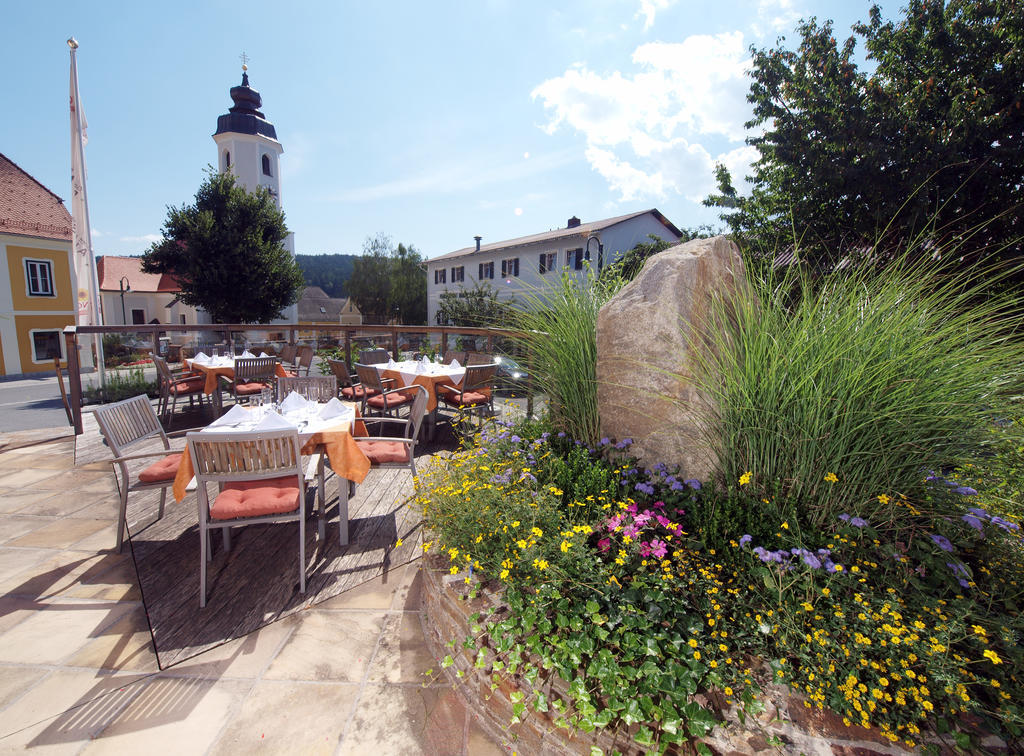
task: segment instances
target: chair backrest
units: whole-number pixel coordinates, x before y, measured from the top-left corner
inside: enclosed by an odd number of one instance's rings
[[[129,448],[146,440],[160,438],[165,449],[170,447],[169,441],[150,402],[149,397],[144,394],[135,397],[98,407],[95,411],[95,416],[103,436],[115,457],[123,456]]]
[[[291,391],[295,391],[309,400],[320,402],[326,402],[337,396],[337,379],[333,376],[326,376],[278,377],[276,383],[277,401],[283,400]]]
[[[309,375],[313,360],[315,355],[315,351],[313,347],[309,345],[303,345],[298,348],[298,352],[296,360],[296,367],[297,371],[304,371],[306,376]]]
[[[428,401],[428,392],[426,388],[420,385],[416,384],[412,387],[418,389],[416,396],[411,407],[409,418],[409,423],[406,429],[406,438],[417,439],[419,434],[420,427],[424,418]]]
[[[159,380],[161,384],[162,389],[165,383],[168,387],[174,380],[172,372],[166,360],[158,355],[153,355],[152,359],[156,367]]]
[[[493,355],[481,352],[467,352],[465,365],[487,365],[495,362]]]
[[[304,475],[301,465],[301,453],[297,428],[270,431],[254,431],[235,433],[188,433],[186,439],[196,479],[198,483],[261,480],[295,474],[302,492]]]
[[[234,372],[236,382],[243,382],[253,380],[265,380],[274,377],[276,368],[277,359],[273,357],[239,358],[234,361]]]
[[[356,363],[355,368],[359,382],[368,390],[373,389],[381,392],[385,391],[378,369],[372,365],[360,363]]]
[[[291,364],[295,362],[298,347],[293,344],[286,344],[281,347],[278,355],[282,363],[286,363]]]
[[[387,350],[382,348],[375,348],[361,351],[359,355],[359,363],[366,365],[371,365],[385,363],[390,359],[389,354]]]
[[[484,365],[475,365],[467,366],[465,376],[462,385],[463,392],[468,391],[474,391],[480,388],[490,387],[494,383],[497,371],[497,363],[491,363]]]
[[[449,350],[444,353],[443,362],[450,365],[456,358],[464,367],[468,361],[468,353],[465,351]]]
[[[345,387],[353,385],[354,381],[347,365],[344,360],[338,360],[327,358],[327,363],[332,373],[336,379],[339,387]]]

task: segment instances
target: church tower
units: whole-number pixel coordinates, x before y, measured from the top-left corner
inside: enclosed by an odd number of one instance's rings
[[[262,103],[260,93],[249,86],[247,66],[243,65],[242,84],[231,88],[230,95],[234,104],[227,113],[218,117],[217,129],[213,137],[218,149],[218,169],[221,173],[231,171],[241,185],[253,193],[259,186],[268,189],[280,208],[282,204],[280,192],[280,157],[284,149],[277,138],[275,129],[260,110]]]
[[[262,103],[260,93],[249,86],[247,67],[243,62],[243,73],[241,85],[230,88],[230,95],[234,104],[227,113],[218,117],[217,128],[213,138],[217,146],[218,155],[217,164],[219,173],[232,172],[238,184],[253,193],[260,187],[267,188],[279,208],[282,208],[280,166],[280,157],[284,150],[277,138],[275,129],[260,110]],[[297,322],[297,305],[293,305],[284,311],[284,320],[274,322]],[[295,257],[294,234],[290,232],[283,242],[284,247]]]

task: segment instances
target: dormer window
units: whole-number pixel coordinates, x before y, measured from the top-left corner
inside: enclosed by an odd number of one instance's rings
[[[267,176],[272,176],[271,165],[270,159],[268,155],[264,154],[262,157],[262,173]]]

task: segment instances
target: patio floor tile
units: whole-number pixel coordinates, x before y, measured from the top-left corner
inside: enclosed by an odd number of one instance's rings
[[[422,683],[426,681],[425,672],[437,665],[426,644],[418,613],[404,612],[389,614],[386,618],[379,645],[370,667],[369,681],[374,682],[407,683]]]
[[[358,694],[358,685],[339,683],[276,682],[264,681],[257,684],[243,703],[240,711],[210,751],[211,756],[218,754],[226,756],[263,750],[280,753],[334,754]]]
[[[61,518],[35,528],[31,532],[7,542],[5,545],[17,547],[29,547],[59,549],[64,549],[108,526],[104,521],[91,519]]]
[[[166,669],[167,674],[221,679],[226,678],[243,678],[254,679],[260,677],[299,624],[295,615],[265,626],[254,632],[193,657]]]
[[[455,692],[446,686],[442,688],[424,688],[418,685],[408,686],[376,685],[364,690],[352,719],[349,723],[339,753],[343,756],[362,756],[368,753],[441,756],[463,756],[467,711]]]
[[[316,605],[317,610],[371,609],[386,610],[391,609],[396,601],[404,600],[415,577],[418,563],[391,570],[384,574]]]
[[[368,612],[339,613],[310,610],[295,615],[299,624],[287,645],[283,648],[264,675],[264,679],[287,679],[294,680],[362,682],[371,657],[377,645],[384,619],[383,614]]]
[[[143,606],[138,606],[104,630],[102,634],[84,645],[81,650],[65,662],[70,666],[109,670],[118,670],[140,672],[158,672],[158,666],[150,632]]]
[[[0,636],[0,661],[36,664],[44,663],[54,664],[60,662],[82,648],[93,639],[103,636],[119,618],[133,609],[132,605],[121,603],[98,603],[74,601],[47,603]]]

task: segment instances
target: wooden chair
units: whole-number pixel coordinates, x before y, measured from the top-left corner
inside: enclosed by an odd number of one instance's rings
[[[446,385],[438,387],[438,400],[461,414],[478,414],[482,426],[485,408],[489,414],[493,414],[493,387],[497,371],[497,363],[467,366],[465,376],[460,387]]]
[[[300,592],[305,593],[306,578],[305,541],[305,490],[298,433],[293,428],[279,431],[232,433],[189,433],[186,439],[197,482],[198,516],[200,535],[200,607],[206,606],[206,581],[210,542],[208,534],[211,529],[221,528],[225,550],[230,549],[230,527],[260,523],[298,522]],[[215,483],[219,491],[212,500],[207,487]]]
[[[392,411],[413,401],[406,388],[387,388],[387,384],[394,383],[389,379],[382,379],[377,366],[358,363],[355,366],[359,381],[365,389],[366,396],[363,400],[361,413],[366,416],[367,410],[371,409],[383,415],[391,416]]]
[[[373,348],[375,349],[364,350],[359,353],[359,364],[372,365],[387,363],[390,358],[389,352],[385,349],[381,348]]]
[[[328,358],[327,363],[333,374],[337,378],[340,397],[348,401],[358,402],[362,405],[364,399],[377,393],[375,389],[368,389],[359,381],[358,377],[353,376],[345,362]]]
[[[495,363],[494,356],[483,352],[467,352],[465,363],[461,363],[465,366],[474,365],[486,365]]]
[[[337,379],[333,376],[326,376],[277,377],[275,401],[280,402],[292,391],[296,391],[308,400],[319,402],[326,402],[337,396]]]
[[[157,369],[160,396],[159,409],[159,415],[165,422],[169,422],[174,412],[178,399],[187,396],[189,400],[189,406],[192,407],[197,397],[202,407],[204,399],[205,378],[201,375],[182,372],[176,374],[172,371],[164,358],[153,355],[153,362]]]
[[[281,348],[278,354],[278,358],[286,370],[292,370],[295,366],[296,357],[298,348],[295,344],[284,344]]]
[[[448,350],[444,353],[443,362],[450,365],[456,358],[463,367],[468,363],[468,352],[464,351]]]
[[[120,499],[116,543],[117,552],[122,551],[126,520],[126,510],[129,492],[160,489],[160,499],[157,520],[163,517],[167,490],[173,483],[178,470],[182,450],[172,451],[169,435],[165,433],[148,397],[143,395],[98,407],[95,411],[95,416],[103,436],[114,457],[111,463],[116,476]],[[151,447],[158,442],[163,449],[125,454],[142,446]],[[156,459],[148,465],[143,463],[148,459]]]
[[[372,467],[399,467],[408,466],[415,478],[416,472],[414,453],[428,400],[428,390],[418,384],[403,390],[416,390],[408,418],[377,417],[367,418],[363,421],[368,424],[388,424],[392,429],[399,425],[402,429],[402,433],[399,437],[385,436],[355,436],[356,443],[370,461]]]
[[[295,372],[296,376],[301,375],[309,376],[311,367],[315,356],[315,351],[313,347],[309,345],[301,345],[298,349]]]
[[[234,379],[230,381],[227,377],[221,376],[226,381],[228,389],[238,403],[243,399],[247,400],[259,394],[265,388],[272,388],[275,380],[277,358],[272,357],[258,358],[239,358],[234,361]]]
[[[65,385],[63,371],[66,368],[62,368],[59,357],[54,357],[54,363],[55,371],[58,383],[59,390],[68,421],[70,426],[74,424],[73,414]]]

